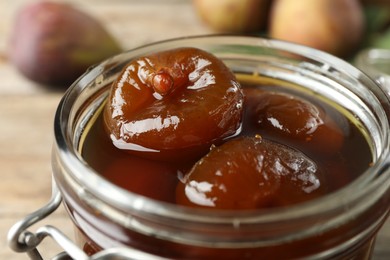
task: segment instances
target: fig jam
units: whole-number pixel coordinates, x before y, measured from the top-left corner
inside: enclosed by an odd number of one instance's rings
[[[252,136],[259,135],[263,138],[281,143],[301,151],[317,163],[318,167],[325,173],[323,183],[326,187],[327,193],[337,190],[352,181],[370,165],[372,158],[369,146],[364,135],[355,124],[341,112],[327,103],[307,93],[280,85],[262,84],[253,80],[240,81],[245,93],[244,114],[240,132],[226,140],[243,136]],[[175,203],[175,194],[176,186],[185,173],[194,165],[197,160],[183,160],[174,163],[170,162],[155,161],[150,159],[135,156],[114,147],[103,127],[102,115],[99,115],[86,136],[82,149],[82,155],[88,164],[104,177],[119,186],[130,191],[161,201]],[[312,104],[321,110],[338,128],[338,133],[342,139],[342,145],[339,137],[332,138],[332,134],[324,133],[318,142],[308,142],[297,136],[287,136],[268,127],[263,127],[258,124],[258,111],[256,112],[259,102],[259,96],[265,93],[280,94],[295,96]],[[291,107],[286,107],[286,116],[291,116]],[[300,118],[295,118],[290,121],[296,121]]]
[[[243,89],[245,97],[243,118],[240,129],[236,134],[225,138],[224,143],[239,138],[256,136],[279,143],[301,152],[315,162],[321,172],[321,196],[331,193],[343,187],[355,179],[370,166],[372,159],[370,147],[363,132],[357,122],[351,120],[350,116],[340,108],[328,101],[291,84],[275,80],[265,80],[258,77],[238,74],[237,77]],[[166,162],[139,157],[114,147],[103,127],[103,118],[100,111],[84,135],[81,151],[84,160],[101,175],[111,182],[126,190],[160,201],[176,204],[177,200],[176,196],[177,186],[183,182],[183,178],[200,158],[170,162]],[[224,256],[230,259],[240,257],[248,259],[262,257],[275,258],[295,256],[309,254],[318,250],[315,245],[321,246],[321,242],[346,230],[342,228],[310,241],[303,241],[297,244],[257,249],[230,249],[218,248],[214,249],[170,243],[158,239],[150,238],[130,232],[125,232],[131,239],[131,246],[147,251],[152,247],[157,249],[151,253],[169,257],[197,258],[199,257],[212,259],[218,256]],[[321,114],[324,122],[320,123],[329,128],[319,132],[317,136],[305,136],[300,129],[305,129],[305,124],[300,123],[301,117],[293,118],[294,102],[286,102],[285,97],[294,97],[301,106],[313,106],[317,112]],[[318,197],[317,195],[301,198],[297,195],[291,195],[288,190],[280,191],[281,195],[270,203],[262,204],[262,207],[287,207],[291,204],[299,203]],[[84,245],[85,251],[91,254],[102,249],[102,245],[97,245],[84,234],[79,234],[79,239]],[[279,105],[281,110],[276,112],[262,105],[267,102],[271,108]],[[307,248],[307,244],[313,244],[312,249]],[[284,134],[293,130],[294,134]],[[311,108],[304,111],[310,114]],[[272,119],[276,120],[271,128]],[[283,102],[277,102],[280,97]]]

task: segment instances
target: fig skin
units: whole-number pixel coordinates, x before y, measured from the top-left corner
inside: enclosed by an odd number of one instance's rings
[[[224,63],[213,55],[200,49],[184,47],[165,51],[138,58],[126,65],[112,87],[104,111],[104,125],[113,143],[116,147],[138,155],[154,159],[173,160],[192,157],[197,158],[206,152],[213,143],[219,142],[224,138],[235,134],[240,127],[243,108],[242,104],[244,99],[242,90],[234,75]]]
[[[197,162],[176,188],[176,203],[184,206],[215,209],[253,209],[273,207],[298,203],[321,196],[326,190],[322,171],[317,167],[316,163],[299,151],[280,144],[263,139],[259,136],[254,137],[243,137],[231,140],[218,147],[214,147],[210,152]]]
[[[220,0],[216,1],[204,0],[194,0],[193,4],[198,15],[203,21],[207,25],[216,31],[228,33],[242,33],[259,32],[266,27],[268,12],[271,0]]]
[[[343,58],[347,58],[354,53],[362,43],[365,30],[365,23],[362,6],[357,0],[302,0],[298,1],[290,0],[277,0],[272,4],[269,25],[269,37],[292,42],[312,47],[332,54]]]
[[[96,64],[109,57],[122,51],[118,43],[97,20],[85,13],[67,4],[47,2],[43,2],[33,3],[25,6],[17,13],[14,26],[11,32],[9,55],[11,61],[22,74],[28,78],[38,83],[49,85],[67,86],[74,81],[80,76],[92,65]]]
[[[251,122],[260,135],[267,134],[267,136],[274,136],[284,143],[289,144],[300,149],[324,155],[330,155],[336,153],[340,150],[344,143],[344,137],[347,133],[346,122],[340,118],[334,118],[325,111],[324,108],[305,99],[286,94],[267,92],[256,89],[251,89],[246,92],[246,98],[252,106],[248,110],[250,114]],[[253,93],[248,95],[251,91]],[[344,126],[342,129],[340,125]]]

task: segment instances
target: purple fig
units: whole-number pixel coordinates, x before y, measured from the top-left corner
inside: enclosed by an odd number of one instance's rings
[[[121,48],[117,42],[107,31],[99,21],[69,5],[60,3],[44,2],[39,2],[24,6],[16,16],[15,24],[11,34],[10,51],[9,56],[11,61],[23,75],[30,79],[39,83],[51,85],[67,85],[71,83],[86,71],[87,68],[111,56],[120,52]]]

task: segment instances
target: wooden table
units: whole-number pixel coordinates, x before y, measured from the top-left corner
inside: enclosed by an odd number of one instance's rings
[[[51,189],[51,148],[53,140],[53,117],[58,103],[63,94],[62,90],[52,89],[38,85],[22,77],[7,60],[6,52],[8,39],[14,15],[17,9],[28,1],[24,0],[0,1],[0,163],[1,167],[0,178],[0,190],[2,195],[0,199],[0,259],[27,259],[27,255],[11,252],[6,243],[6,235],[11,225],[29,213],[40,207],[49,200]],[[146,1],[114,0],[108,1],[98,0],[78,1],[74,0],[74,4],[93,15],[104,23],[107,27],[120,41],[124,48],[130,48],[154,41],[181,36],[205,34],[211,32],[198,19],[194,13],[190,1],[172,0],[166,1],[152,0]],[[374,255],[375,260],[384,259],[390,259],[390,218],[379,234]],[[61,228],[67,235],[72,236],[72,226],[62,207],[54,213],[49,219],[44,222]],[[52,256],[61,250],[48,238],[41,247],[45,257]]]

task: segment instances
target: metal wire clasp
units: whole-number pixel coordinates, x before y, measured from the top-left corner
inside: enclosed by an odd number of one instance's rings
[[[61,203],[62,199],[61,195],[54,180],[52,182],[52,195],[50,200],[46,205],[34,212],[28,215],[23,219],[14,224],[9,231],[7,239],[9,247],[16,252],[25,253],[33,260],[42,260],[43,258],[37,248],[42,241],[47,237],[50,237],[65,250],[51,259],[54,260],[68,259],[87,260],[103,260],[107,259],[128,260],[137,260],[141,259],[146,260],[169,260],[166,258],[160,257],[130,248],[112,248],[104,250],[93,255],[89,256],[62,232],[53,226],[47,225],[41,227],[34,233],[28,230],[33,225],[44,219],[56,210]]]
[[[54,181],[52,181],[52,196],[50,200],[46,205],[34,212],[28,215],[23,219],[14,224],[9,231],[7,239],[9,247],[16,252],[26,252],[31,259],[43,259],[37,248],[40,243],[47,237],[49,236],[65,249],[69,256],[76,259],[88,259],[88,256],[72,242],[69,238],[56,228],[49,225],[40,227],[35,233],[27,230],[33,225],[45,218],[55,211],[59,206],[62,200],[61,195]],[[60,259],[67,255],[62,253],[57,256],[56,259]]]

